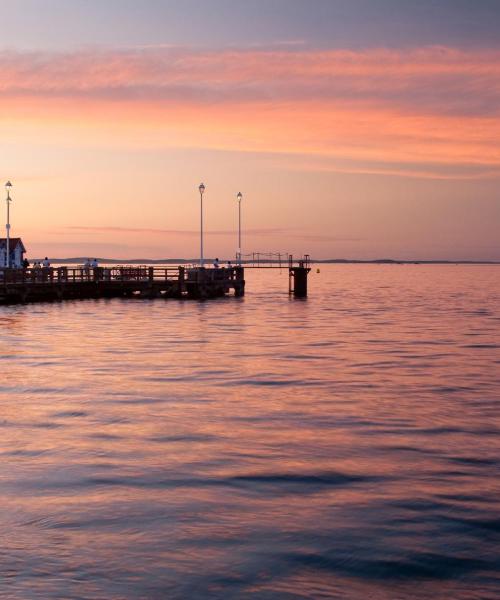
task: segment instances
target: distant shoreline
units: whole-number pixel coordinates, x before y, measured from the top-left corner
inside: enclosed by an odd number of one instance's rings
[[[377,265],[384,264],[405,265],[414,264],[429,265],[459,265],[500,265],[500,261],[474,260],[407,260],[385,259],[364,260],[356,259],[311,259],[311,263],[318,264],[373,264]],[[124,265],[131,264],[140,265],[171,264],[177,265],[182,264],[197,264],[200,258],[183,259],[185,258],[167,259],[123,259],[101,258],[97,257],[100,264],[120,264]],[[50,258],[51,263],[66,264],[84,264],[88,257],[75,257],[71,258]],[[206,258],[205,263],[209,265],[213,262],[214,258]],[[227,260],[219,260],[220,264],[223,265]],[[286,267],[286,260],[282,260],[281,264]],[[36,261],[40,261],[43,259],[35,258],[31,262]],[[267,263],[272,262],[278,264],[277,260],[273,261],[266,261]],[[249,264],[255,264],[250,261]],[[234,259],[232,261],[234,265]]]

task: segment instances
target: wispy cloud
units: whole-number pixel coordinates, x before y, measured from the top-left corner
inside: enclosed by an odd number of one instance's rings
[[[127,227],[109,226],[68,226],[64,230],[99,233],[105,234],[110,233],[133,233],[182,236],[189,237],[198,237],[200,234],[199,230],[182,230],[172,229]],[[246,235],[267,235],[271,236],[285,233],[287,230],[276,228],[250,228],[245,230]],[[206,230],[205,235],[226,236],[234,236],[234,229],[232,230]]]
[[[113,234],[146,234],[162,236],[166,235],[175,237],[198,238],[200,234],[199,230],[164,229],[160,228],[136,227],[104,226],[71,226],[71,225],[51,233],[63,233],[74,232],[86,234],[100,234],[104,235]],[[293,239],[310,242],[355,242],[362,241],[362,238],[345,237],[334,235],[318,234],[305,232],[301,229],[287,228],[249,228],[245,230],[245,237],[268,237],[285,236],[289,239]],[[235,233],[234,229],[229,230],[205,230],[205,235],[209,236],[234,237]]]
[[[70,53],[0,52],[0,90],[3,94],[20,96],[24,95],[72,97],[95,97],[115,99],[186,100],[202,104],[207,101],[240,101],[342,100],[383,104],[448,114],[498,115],[500,111],[500,51],[467,52],[446,48],[430,48],[408,51],[370,50],[359,52],[348,51],[244,50],[198,51],[168,46],[155,46],[126,50],[89,50]]]
[[[114,139],[130,137],[135,144],[192,146],[300,155],[302,168],[333,171],[442,178],[475,178],[496,176],[500,167],[500,52],[487,50],[467,52],[448,48],[426,48],[403,51],[376,49],[361,51],[312,51],[291,45],[269,49],[228,49],[209,51],[175,47],[147,47],[131,50],[86,50],[72,53],[0,52],[0,106],[2,122],[17,119],[32,126],[62,121],[79,130],[82,139],[86,130],[112,131]]]

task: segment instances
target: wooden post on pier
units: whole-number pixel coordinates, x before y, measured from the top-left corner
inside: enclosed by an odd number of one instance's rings
[[[244,268],[240,266],[234,268],[235,274],[235,279],[234,284],[235,296],[240,297],[244,296],[245,292]]]
[[[183,294],[185,290],[185,268],[181,266],[179,266],[178,271],[178,283],[176,295],[178,297],[182,297]]]
[[[204,300],[207,296],[206,275],[206,271],[204,267],[200,267],[197,271],[197,297]]]

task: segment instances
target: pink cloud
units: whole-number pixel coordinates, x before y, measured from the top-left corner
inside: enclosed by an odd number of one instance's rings
[[[87,130],[106,129],[112,139],[133,139],[133,144],[159,145],[166,144],[286,154],[303,157],[301,164],[305,169],[443,178],[472,178],[496,176],[500,167],[500,51],[466,51],[438,47],[399,51],[376,49],[361,51],[311,51],[294,48],[207,51],[184,48],[158,47],[129,50],[89,50],[70,53],[0,52],[0,105],[2,123],[15,119],[34,128],[61,122],[71,124],[73,137],[84,139]]]
[[[177,236],[191,238],[193,237],[198,238],[200,234],[199,230],[184,230],[153,228],[136,227],[104,226],[68,226],[64,228],[64,232],[71,231],[86,233],[109,234],[128,234],[132,233]],[[360,238],[342,237],[334,235],[328,235],[309,233],[305,233],[301,230],[297,231],[292,228],[247,228],[244,235],[259,237],[285,235],[289,238],[295,238],[306,241],[321,242],[345,242],[360,241]],[[232,230],[208,230],[204,232],[208,236],[234,237],[236,231]]]

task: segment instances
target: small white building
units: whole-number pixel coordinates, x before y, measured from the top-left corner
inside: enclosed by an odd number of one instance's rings
[[[9,243],[10,262],[10,266],[14,268],[21,268],[26,250],[21,238],[10,238]],[[6,238],[0,238],[0,268],[8,266],[7,265]]]

